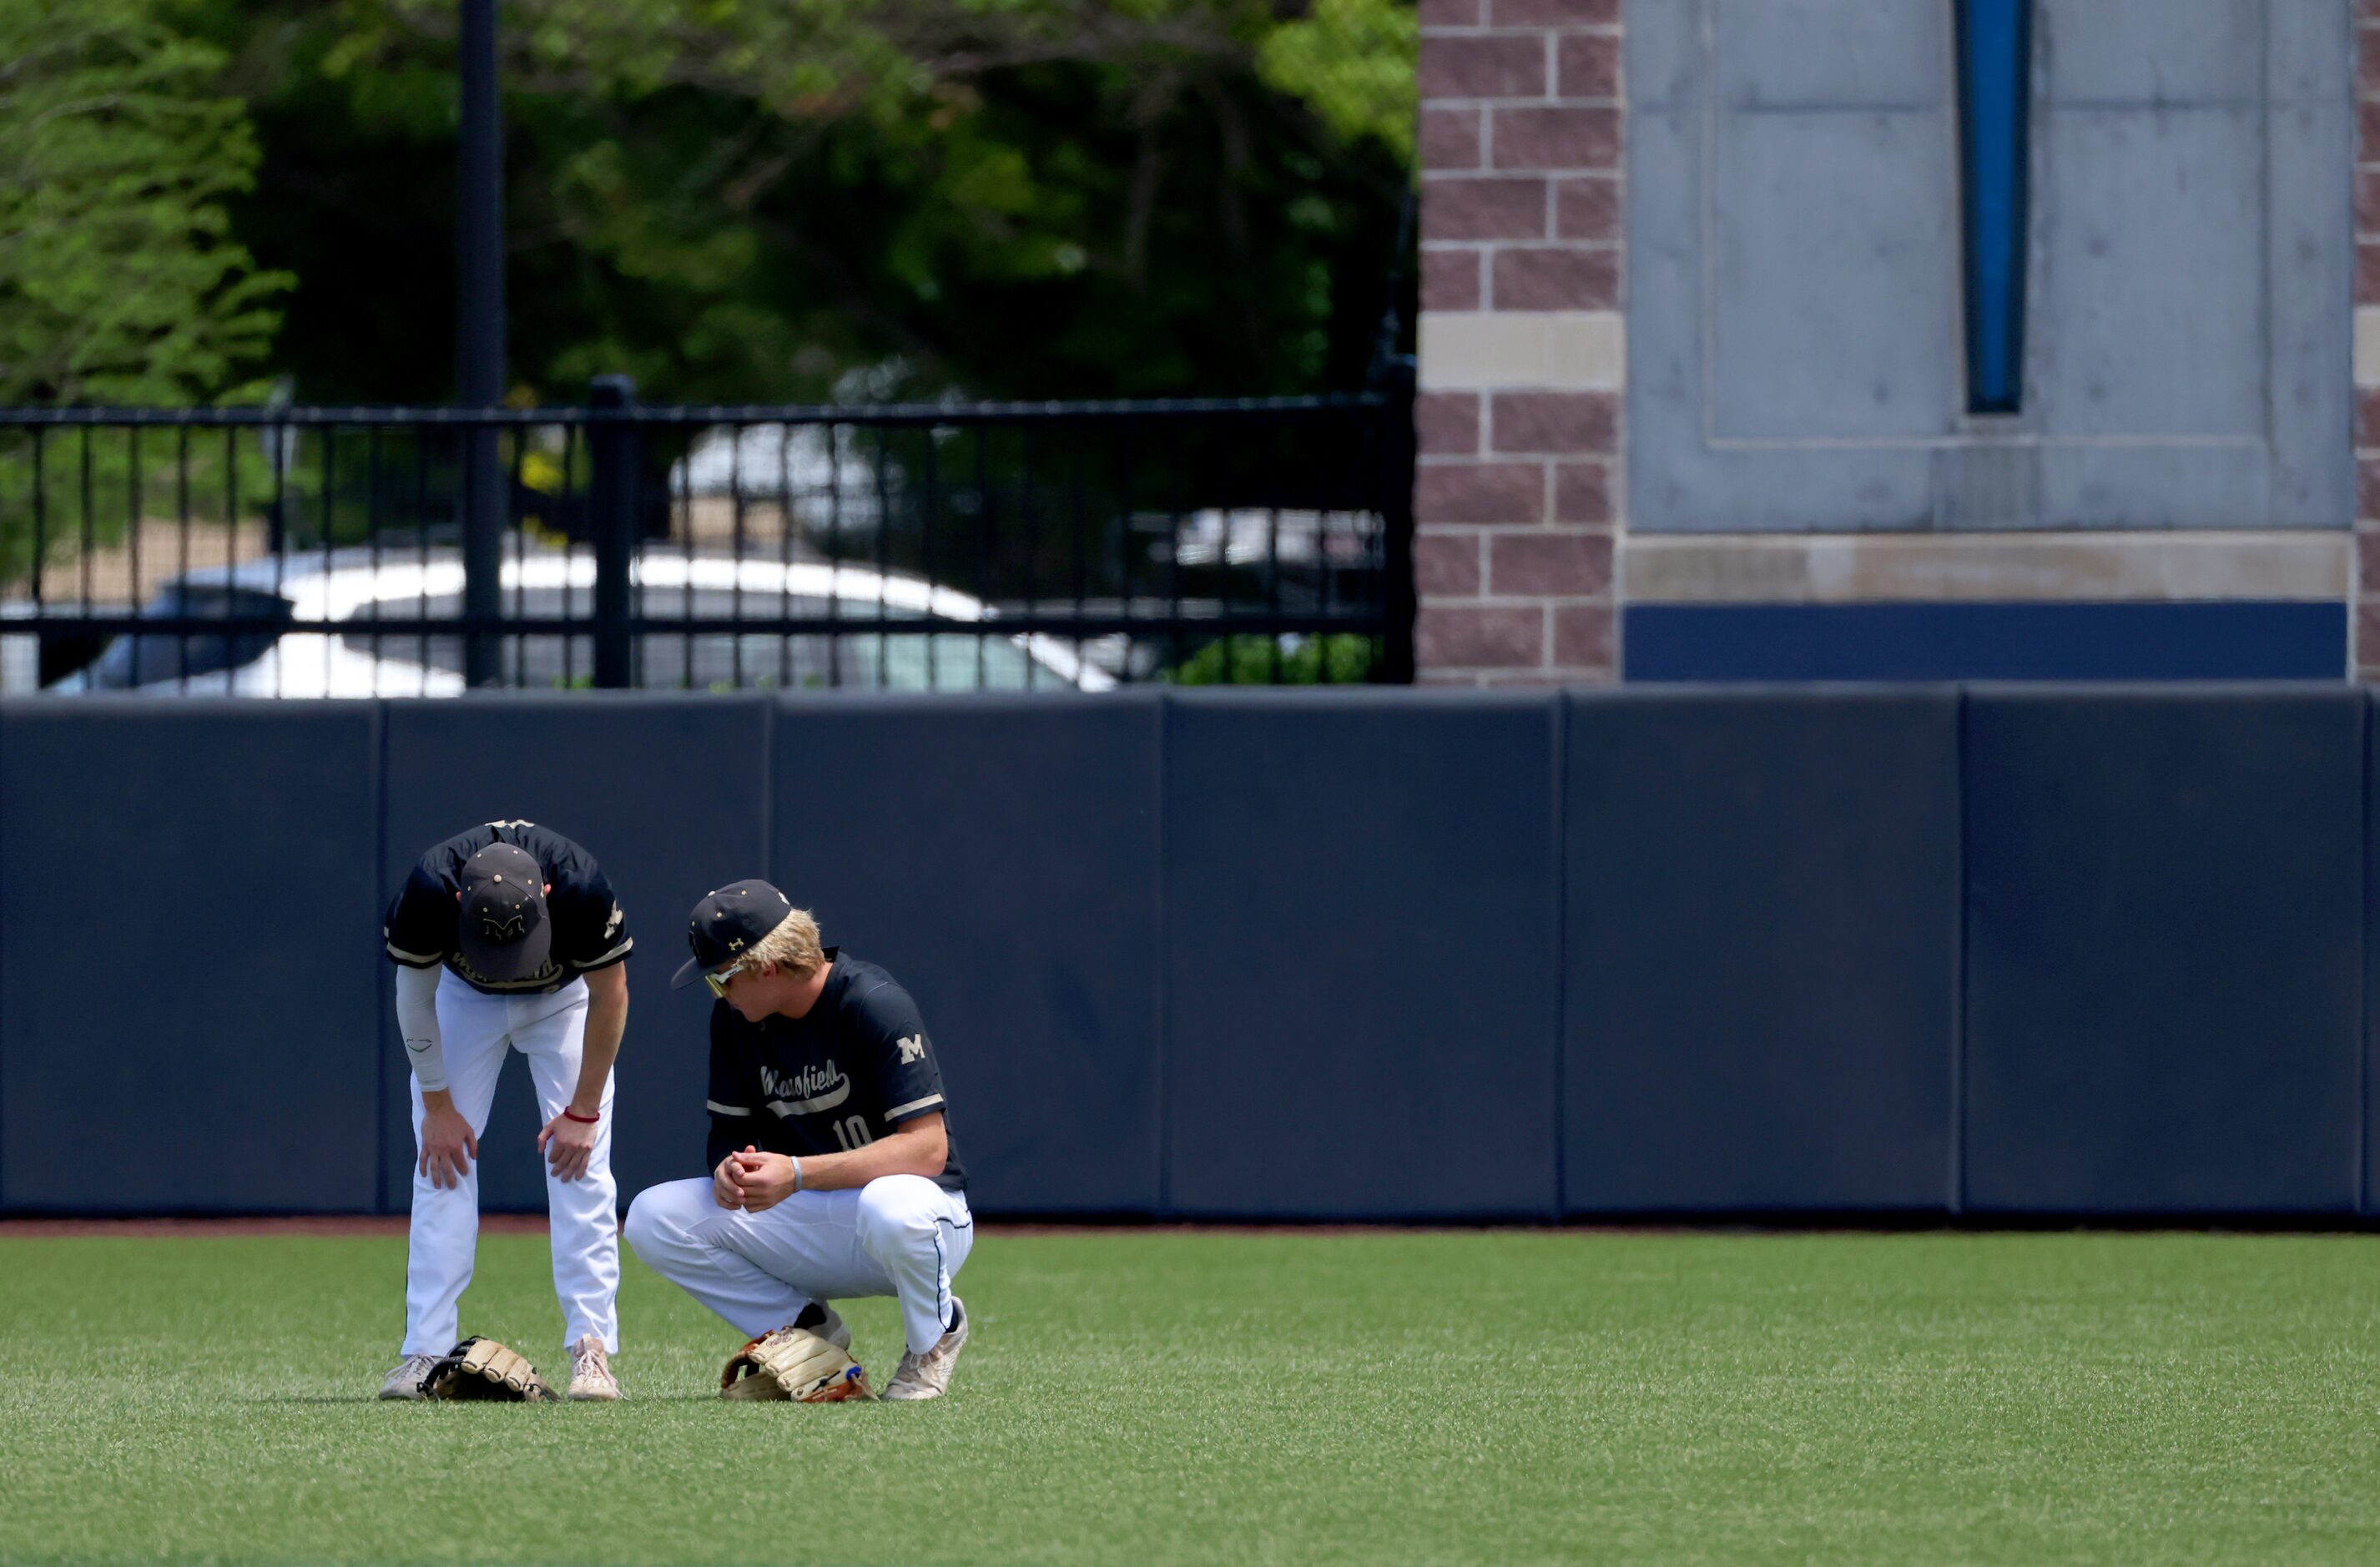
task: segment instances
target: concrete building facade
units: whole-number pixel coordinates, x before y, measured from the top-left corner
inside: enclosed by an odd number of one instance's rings
[[[1423,254],[1416,560],[1422,678],[1469,684],[1783,678],[2314,676],[2380,667],[2380,48],[2378,0],[1422,0]]]

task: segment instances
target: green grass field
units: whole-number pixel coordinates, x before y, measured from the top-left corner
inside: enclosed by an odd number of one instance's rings
[[[401,1325],[402,1239],[288,1237],[0,1238],[0,1560],[19,1561],[1090,1562],[1258,1561],[2136,1562],[2380,1561],[2380,1241],[2357,1237],[1081,1233],[1007,1235],[990,1230],[960,1281],[977,1326],[952,1399],[932,1405],[723,1406],[710,1392],[735,1337],[630,1258],[622,1295],[628,1403],[616,1406],[386,1405],[371,1400]],[[541,1237],[487,1237],[465,1322],[565,1370]],[[899,1350],[890,1302],[850,1308],[861,1357],[882,1375]]]

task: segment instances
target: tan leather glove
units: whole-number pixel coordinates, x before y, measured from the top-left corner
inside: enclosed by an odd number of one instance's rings
[[[526,1358],[490,1338],[467,1337],[432,1366],[423,1381],[425,1398],[447,1400],[496,1400],[515,1402],[553,1402],[558,1396]]]
[[[727,1362],[721,1378],[721,1397],[739,1401],[788,1400],[809,1403],[875,1399],[863,1368],[843,1348],[808,1330],[787,1326],[752,1341]]]

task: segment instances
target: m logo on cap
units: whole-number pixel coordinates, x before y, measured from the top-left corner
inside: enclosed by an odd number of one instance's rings
[[[525,917],[517,914],[507,919],[500,920],[492,914],[482,915],[482,936],[489,941],[501,942],[523,939],[527,932]]]

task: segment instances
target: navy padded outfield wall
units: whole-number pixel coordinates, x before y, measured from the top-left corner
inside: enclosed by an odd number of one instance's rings
[[[565,696],[358,703],[42,698],[0,701],[0,1210],[23,1213],[404,1212],[413,1143],[379,916],[400,877],[429,844],[483,820],[528,817],[579,838],[608,869],[638,937],[615,1124],[621,1195],[699,1170],[709,998],[667,989],[692,903],[724,881],[765,874],[914,990],[939,1044],[980,1212],[1336,1221],[1722,1214],[2354,1216],[2374,1207],[2380,1106],[2380,933],[2368,910],[2380,863],[2380,726],[2362,690],[2326,686],[1692,688],[1584,693],[1132,691],[1101,697]],[[543,1209],[528,1071],[510,1063],[482,1148],[489,1210]],[[139,1124],[146,1158],[93,1160],[91,1126]]]
[[[1637,694],[1571,701],[1566,761],[1565,1197],[1570,1211],[1940,1209],[1950,1197],[1959,880],[1955,693],[1848,695]]]
[[[2365,950],[2362,979],[2364,1044],[2362,1208],[2367,1218],[2380,1212],[2380,917],[2375,917],[2374,889],[2380,889],[2380,691],[2371,692],[2365,724],[2365,896],[2363,931]]]
[[[16,1212],[366,1211],[376,1205],[378,965],[358,961],[376,949],[377,708],[367,704],[211,701],[122,702],[104,700],[12,703],[0,711],[0,832],[6,839],[0,891],[0,990],[7,998],[0,1046],[0,1198]]]
[[[1217,694],[1177,698],[1166,711],[1165,1096],[1171,1211],[1247,1218],[1548,1216],[1557,1211],[1558,850],[1554,699],[1452,694]]]
[[[916,998],[935,1046],[976,1204],[990,1211],[1151,1212],[1158,1199],[1158,703],[1140,697],[1066,699],[960,698],[791,700],[777,714],[772,796],[775,855],[767,874],[820,919],[825,940],[887,967]]]
[[[1967,1209],[1972,1212],[2354,1212],[2362,1182],[2364,712],[2361,692],[2336,688],[2253,694],[1973,691],[1965,703]]]

